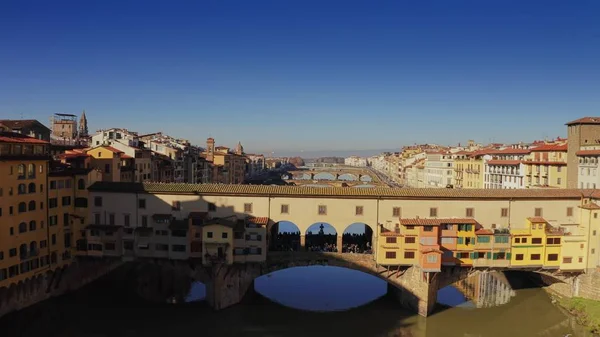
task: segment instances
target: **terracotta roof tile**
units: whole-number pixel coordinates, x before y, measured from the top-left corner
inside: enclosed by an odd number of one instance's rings
[[[488,160],[487,163],[489,165],[517,165],[521,163],[523,161],[517,160]]]
[[[492,230],[488,229],[480,229],[475,232],[476,235],[492,235],[495,233]]]
[[[533,152],[544,152],[557,151],[564,152],[562,151],[567,151],[568,147],[569,146],[565,143],[566,144],[546,144],[535,147],[530,150]]]
[[[547,223],[547,221],[542,217],[529,217],[527,218],[530,222],[535,223]]]
[[[120,153],[120,158],[123,159],[131,159],[134,158],[130,156],[123,153]]]
[[[592,202],[585,204],[581,206],[580,207],[580,208],[590,210],[595,210],[600,209],[600,206],[597,204],[593,202]]]
[[[566,125],[587,124],[600,124],[600,117],[585,117],[566,123]]]
[[[578,156],[596,156],[600,155],[600,150],[579,150],[581,151],[577,151],[576,154]]]
[[[0,132],[0,143],[13,143],[36,144],[49,144],[49,142],[35,138],[24,135],[19,133],[9,132]]]
[[[470,218],[411,218],[409,219],[400,219],[400,223],[403,225],[407,225],[420,226],[424,225],[433,226],[438,226],[442,224],[477,224],[477,220]]]
[[[248,222],[260,225],[267,225],[269,221],[269,218],[267,217],[251,217],[247,219]]]
[[[540,165],[559,166],[565,166],[568,164],[565,162],[547,161],[523,161],[524,164],[533,165]]]
[[[381,232],[380,235],[381,236],[395,237],[399,237],[403,236],[403,235],[394,231],[384,231],[386,232]]]
[[[450,189],[442,188],[438,189],[428,188],[392,188],[378,187],[366,189],[356,188],[325,187],[287,186],[248,185],[206,184],[164,183],[135,183],[102,181],[94,183],[89,189],[92,191],[130,193],[161,193],[184,194],[213,195],[238,195],[291,196],[339,197],[376,199],[382,197],[386,198],[411,199],[537,199],[579,199],[585,195],[600,198],[600,191],[573,189]]]
[[[48,130],[50,130],[50,129],[37,120],[0,120],[0,124],[1,124],[11,129],[20,129],[24,127],[27,127],[40,126]]]

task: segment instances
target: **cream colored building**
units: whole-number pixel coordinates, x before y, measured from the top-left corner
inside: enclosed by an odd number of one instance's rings
[[[346,188],[313,188],[289,186],[158,184],[135,185],[106,182],[99,182],[90,187],[90,198],[100,197],[107,202],[101,207],[92,207],[91,212],[99,213],[108,212],[137,214],[131,221],[137,226],[143,225],[142,219],[156,213],[169,213],[173,204],[179,203],[180,211],[177,219],[185,219],[190,212],[206,212],[210,218],[226,218],[234,216],[238,219],[253,217],[268,217],[267,234],[272,225],[280,221],[290,221],[297,225],[303,236],[312,224],[326,222],[331,224],[340,236],[349,225],[359,222],[375,229],[378,224],[393,231],[400,218],[474,218],[485,228],[506,228],[517,229],[525,226],[525,219],[532,217],[545,217],[550,225],[578,235],[586,235],[586,267],[593,268],[600,265],[598,258],[600,222],[596,212],[580,207],[600,197],[600,195],[590,190],[550,189],[495,190],[457,189],[402,189],[374,188],[360,191]],[[377,246],[375,236],[373,247]],[[581,198],[587,194],[591,198]]]
[[[567,143],[553,143],[551,144],[543,144],[532,148],[530,153],[523,162],[526,168],[525,173],[526,177],[525,188],[566,188],[567,184]]]

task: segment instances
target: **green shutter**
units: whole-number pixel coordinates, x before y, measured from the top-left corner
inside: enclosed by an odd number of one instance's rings
[[[467,231],[471,231],[472,227],[472,225],[466,225],[466,229]]]
[[[473,259],[475,259],[475,253],[473,252],[470,253],[470,258]]]
[[[458,244],[463,244],[464,242],[464,238],[462,237],[458,237]]]
[[[511,259],[511,253],[506,253],[506,259],[509,260]]]
[[[489,259],[492,257],[492,253],[491,252],[487,252],[486,254],[486,258]]]

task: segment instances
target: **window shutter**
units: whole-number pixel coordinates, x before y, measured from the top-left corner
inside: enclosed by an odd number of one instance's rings
[[[507,253],[506,255],[506,259],[509,260],[511,259],[511,253]]]
[[[492,257],[492,253],[491,252],[487,252],[486,254],[486,258],[489,259]]]
[[[463,244],[464,242],[464,238],[463,237],[459,237],[458,240],[458,244]]]

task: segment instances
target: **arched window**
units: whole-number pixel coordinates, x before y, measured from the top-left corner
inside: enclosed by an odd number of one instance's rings
[[[18,194],[23,194],[27,193],[26,185],[24,184],[19,184],[18,187]]]
[[[35,178],[36,174],[35,169],[35,164],[28,164],[28,175],[27,173],[28,178]]]
[[[34,211],[36,208],[36,202],[34,201],[30,201],[28,205],[28,210],[30,211]]]
[[[28,254],[28,249],[27,244],[21,244],[19,250],[19,254],[22,259],[26,258]]]
[[[28,186],[28,193],[35,193],[36,191],[36,184],[34,183],[30,183]]]
[[[31,256],[33,256],[37,255],[37,242],[33,241],[32,241],[29,246],[29,248]]]
[[[27,206],[25,202],[20,202],[22,203],[19,203],[18,207],[18,211],[19,213],[26,212],[27,210]]]
[[[19,233],[23,233],[27,232],[27,224],[24,222],[23,222],[19,224]]]
[[[84,190],[85,188],[85,183],[84,179],[79,179],[78,182],[78,189],[80,190]]]
[[[29,231],[35,231],[37,226],[36,225],[36,221],[33,220],[29,222]]]
[[[19,164],[18,167],[17,171],[18,173],[18,179],[25,179],[25,164]]]

